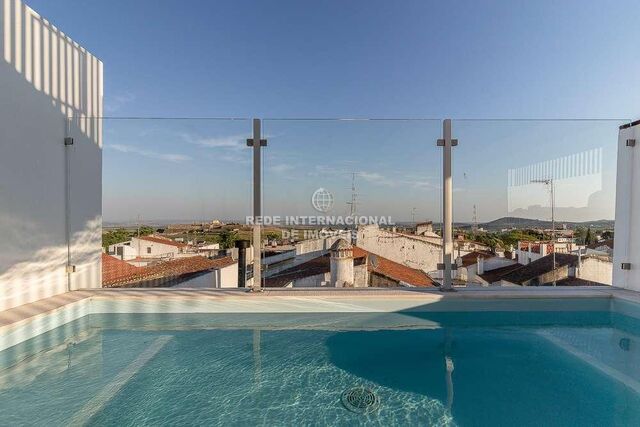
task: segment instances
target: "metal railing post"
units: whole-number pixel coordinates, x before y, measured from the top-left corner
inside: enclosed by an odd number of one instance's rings
[[[72,263],[72,237],[71,214],[71,156],[74,143],[74,138],[71,136],[72,132],[72,122],[73,118],[66,118],[65,121],[64,155],[65,159],[65,234],[67,257],[66,267],[67,283],[67,291],[72,291],[72,278],[71,274],[75,271],[75,267]]]
[[[247,145],[253,147],[253,261],[254,265],[253,272],[254,273],[252,291],[261,291],[261,211],[261,154],[261,148],[267,145],[267,141],[261,138],[261,119],[253,119],[253,138],[247,141]]]
[[[457,145],[457,140],[452,139],[451,123],[451,119],[445,119],[443,122],[443,139],[438,139],[438,146],[443,146],[443,237],[443,263],[440,269],[443,273],[443,281],[440,289],[443,291],[452,291],[452,273],[453,269],[452,265],[453,253],[453,221],[452,217],[453,213],[452,198],[453,189],[452,186],[452,147]]]

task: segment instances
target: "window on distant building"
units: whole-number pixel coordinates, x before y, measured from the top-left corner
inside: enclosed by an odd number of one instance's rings
[[[147,247],[147,254],[151,254],[151,247]]]

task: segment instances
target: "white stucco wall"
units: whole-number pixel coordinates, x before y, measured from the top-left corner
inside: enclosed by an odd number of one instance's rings
[[[72,289],[99,287],[101,282],[101,163],[102,129],[98,120],[86,118],[102,115],[102,63],[19,0],[0,0],[0,137],[0,259],[0,310],[30,302]],[[71,136],[76,140],[73,146],[64,148],[64,136]],[[67,261],[76,266],[76,272],[68,275],[66,269]],[[67,170],[67,155],[70,166]]]
[[[368,251],[409,267],[416,269],[420,269],[427,272],[436,270],[438,262],[441,262],[442,254],[442,246],[424,240],[419,237],[412,237],[380,229],[377,225],[369,225],[358,228],[356,245]]]
[[[292,287],[315,287],[328,286],[330,279],[330,273],[324,273],[302,278],[296,279],[292,282]]]
[[[306,262],[310,260],[326,254],[333,243],[337,240],[341,238],[351,241],[351,236],[350,232],[346,232],[321,238],[305,240],[295,243],[295,249],[285,254],[276,256],[279,258],[281,263],[276,265],[270,265],[263,273],[265,277],[269,277],[280,272]],[[269,265],[276,257],[269,257]]]
[[[143,238],[139,239],[136,237],[131,238],[131,246],[134,250],[137,256],[139,247],[140,257],[149,257],[153,258],[158,257],[168,257],[172,258],[177,256],[181,251],[177,246],[173,245],[150,241]]]
[[[116,257],[123,260],[130,260],[136,258],[138,254],[137,248],[132,247],[130,241],[128,242],[124,242],[116,244],[110,245],[107,252],[108,254]]]
[[[214,271],[214,287],[219,288],[238,288],[238,262],[230,265]]]
[[[640,152],[640,124],[619,131],[617,165],[616,195],[615,238],[613,262],[613,286],[640,291]],[[636,139],[636,147],[626,147],[626,139]],[[631,263],[631,270],[622,270],[621,263]]]
[[[594,257],[584,257],[576,273],[576,277],[586,280],[608,285],[612,285],[612,262],[605,259],[601,259]]]
[[[493,257],[484,260],[484,271],[485,273],[489,271],[515,264],[516,263],[514,260],[502,257]]]
[[[367,264],[363,264],[358,265],[354,265],[353,269],[354,273],[354,287],[369,287],[369,273],[367,268]]]

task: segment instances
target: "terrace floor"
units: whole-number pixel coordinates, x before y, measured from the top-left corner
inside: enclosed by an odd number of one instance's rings
[[[407,314],[425,312],[462,312],[495,311],[507,312],[548,311],[611,311],[614,305],[624,311],[622,300],[640,305],[640,293],[611,287],[545,288],[540,287],[508,288],[462,288],[454,292],[442,292],[437,289],[414,288],[318,289],[267,289],[259,293],[250,292],[243,289],[131,288],[79,290],[65,293],[0,312],[0,351],[25,342],[35,337],[89,315],[112,314],[144,314],[161,316],[165,314],[261,314],[358,313],[364,314],[385,313]]]
[[[361,311],[395,311],[442,301],[502,300],[586,298],[617,298],[640,303],[640,292],[608,287],[552,288],[546,287],[506,288],[490,287],[488,288],[459,289],[455,292],[444,293],[436,289],[412,288],[392,288],[340,289],[330,288],[266,289],[262,292],[252,292],[242,289],[160,288],[131,289],[96,289],[72,291],[0,312],[0,334],[5,327],[82,302],[145,302],[160,312],[168,311],[173,312],[169,303],[181,302],[178,309],[192,308],[187,312],[252,312],[293,312],[333,311],[338,312]],[[129,305],[121,307],[125,310],[135,308]],[[122,311],[114,305],[116,312]]]

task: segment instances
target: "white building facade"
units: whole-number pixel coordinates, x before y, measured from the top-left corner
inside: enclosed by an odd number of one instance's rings
[[[168,239],[151,236],[143,236],[139,237],[134,237],[129,241],[108,246],[108,254],[126,261],[138,258],[171,259],[187,252],[188,245]]]
[[[570,241],[566,242],[538,241],[519,241],[515,253],[517,262],[523,265],[526,265],[554,252],[569,254],[574,252],[578,247]]]
[[[378,225],[368,225],[358,227],[356,245],[366,250],[403,265],[428,272],[437,270],[437,264],[442,262],[442,250],[441,239],[437,237],[408,235],[388,230],[381,229]]]
[[[0,135],[1,181],[0,231],[3,241],[0,247],[0,311],[78,288],[96,288],[101,286],[101,262],[102,188],[101,184],[102,126],[100,120],[87,118],[102,116],[103,82],[103,67],[101,62],[48,21],[19,0],[0,0]]]

